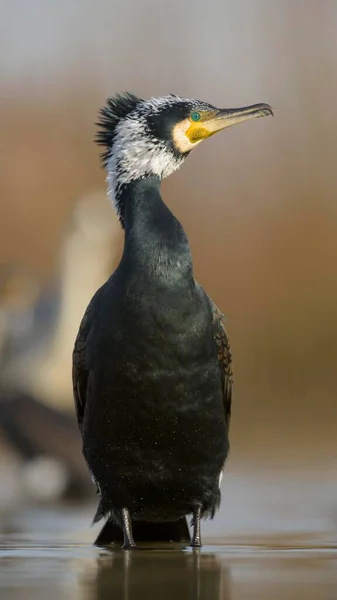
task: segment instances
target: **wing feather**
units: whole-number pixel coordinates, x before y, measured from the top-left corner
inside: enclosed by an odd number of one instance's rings
[[[89,372],[88,369],[86,355],[86,342],[90,330],[92,315],[92,308],[90,303],[83,317],[75,343],[73,353],[73,370],[72,374],[73,378],[73,391],[76,413],[79,427],[81,430],[84,417],[87,393],[87,388]]]
[[[223,395],[225,415],[227,429],[229,429],[230,424],[232,401],[233,383],[232,360],[231,350],[229,340],[223,322],[224,316],[211,299],[210,300],[213,318],[213,330],[214,338],[217,348],[218,361],[221,372],[223,388]]]

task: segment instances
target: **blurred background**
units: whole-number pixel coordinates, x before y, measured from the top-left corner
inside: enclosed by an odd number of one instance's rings
[[[6,0],[1,1],[0,69],[1,85],[0,189],[1,217],[0,254],[0,432],[2,485],[0,491],[0,509],[19,509],[23,505],[68,500],[95,503],[91,481],[82,458],[71,390],[71,353],[79,323],[89,299],[117,265],[124,239],[114,212],[106,196],[105,179],[93,141],[98,111],[108,96],[127,89],[143,97],[175,93],[226,108],[266,101],[273,106],[276,116],[232,128],[201,145],[180,171],[163,183],[164,199],[186,228],[191,244],[197,278],[226,315],[234,362],[235,388],[231,436],[231,455],[223,485],[223,502],[220,516],[208,526],[209,535],[245,535],[258,532],[322,532],[336,536],[337,524],[337,365],[337,219],[335,162],[337,153],[337,3],[333,0],[254,0],[162,3],[148,0],[122,2],[78,0],[53,2]]]

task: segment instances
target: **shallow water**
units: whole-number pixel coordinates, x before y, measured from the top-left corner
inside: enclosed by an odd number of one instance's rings
[[[138,551],[124,552],[120,548],[100,549],[91,546],[96,531],[89,527],[92,508],[71,508],[28,509],[1,514],[0,563],[1,567],[0,586],[0,598],[15,600],[26,598],[57,600],[70,598],[89,600],[99,599],[128,600],[139,599],[234,600],[249,598],[272,599],[334,600],[337,596],[337,547],[328,535],[317,532],[293,535],[278,532],[244,536],[231,533],[230,537],[218,539],[206,523],[203,548],[200,552],[178,545],[143,545]]]

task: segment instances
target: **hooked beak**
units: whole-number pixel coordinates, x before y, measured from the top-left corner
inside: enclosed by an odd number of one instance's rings
[[[248,120],[262,117],[270,115],[273,115],[273,111],[270,105],[263,103],[232,109],[219,109],[216,115],[202,125],[208,130],[210,136],[211,135],[221,130],[231,126]]]
[[[195,146],[203,140],[226,128],[244,121],[274,114],[270,105],[263,103],[253,105],[232,109],[215,109],[206,113],[198,122],[193,122],[189,119],[185,119],[177,124],[173,131],[173,139],[178,150],[183,153],[191,151]]]
[[[196,144],[203,140],[228,127],[248,120],[266,116],[273,115],[273,111],[270,105],[262,103],[233,109],[216,109],[211,116],[205,118],[195,123],[188,123],[188,127],[185,133],[188,140],[188,146],[181,148],[181,151],[191,150]],[[177,143],[178,149],[179,147],[179,143]]]

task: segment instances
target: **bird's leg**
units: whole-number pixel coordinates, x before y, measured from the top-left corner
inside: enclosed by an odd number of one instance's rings
[[[126,549],[131,549],[136,547],[136,545],[133,538],[132,527],[131,519],[129,511],[127,508],[123,508],[121,511],[122,526],[123,530],[124,539],[123,548]]]
[[[191,545],[193,547],[200,547],[202,546],[201,539],[201,531],[200,527],[201,513],[201,507],[199,506],[194,510],[193,515],[193,535]]]

